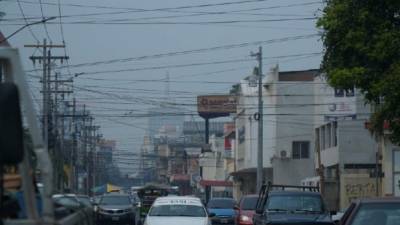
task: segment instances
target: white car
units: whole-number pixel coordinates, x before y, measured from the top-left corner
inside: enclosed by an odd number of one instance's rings
[[[150,209],[148,214],[145,219],[144,225],[207,225],[211,224],[209,218],[207,211],[203,205],[200,199],[195,197],[189,197],[169,196],[167,197],[163,197],[157,198]]]

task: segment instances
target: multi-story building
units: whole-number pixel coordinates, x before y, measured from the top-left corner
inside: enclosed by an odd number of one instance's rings
[[[258,102],[258,87],[256,75],[250,75],[241,81],[236,95],[238,96],[237,114],[234,119],[235,125],[234,151],[233,153],[235,160],[235,171],[231,174],[234,179],[234,196],[239,199],[242,194],[252,194],[257,192],[256,188],[257,154],[258,120],[257,122]],[[273,155],[275,143],[275,133],[270,131],[275,129],[275,123],[266,123],[264,120],[263,128],[264,126],[263,140],[270,140],[267,142],[264,141],[263,154],[263,160],[264,174],[266,181],[272,181],[272,170],[271,159]],[[271,98],[265,98],[265,93],[263,92],[264,105],[271,105],[275,99]],[[264,114],[269,114],[274,113],[274,108],[269,107],[264,109]],[[265,83],[266,79],[264,76],[263,83]]]
[[[274,140],[275,146],[274,156],[272,158],[273,178],[273,182],[277,184],[297,185],[301,184],[301,180],[315,174],[314,162],[313,127],[314,100],[313,95],[313,84],[314,78],[319,74],[319,70],[289,71],[279,71],[278,65],[272,69],[267,81],[264,85],[267,93],[266,98],[274,99],[271,105],[265,105],[266,108],[271,108],[272,115],[265,114],[265,123],[276,123],[275,130],[269,131],[267,128],[265,132],[275,132]],[[263,140],[267,143],[271,140]]]
[[[330,87],[327,83],[323,75],[316,77],[314,84],[315,108],[314,122],[315,132],[315,141],[316,169],[319,169],[320,177],[316,181],[321,183],[322,188],[329,207],[334,210],[345,208],[354,198],[375,196],[381,192],[376,184],[374,173],[376,166],[376,153],[378,149],[378,145],[375,139],[366,128],[364,123],[368,120],[371,111],[370,106],[365,104],[362,94],[356,89],[343,90]]]

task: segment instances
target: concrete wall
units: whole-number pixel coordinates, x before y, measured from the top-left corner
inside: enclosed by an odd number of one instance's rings
[[[257,168],[258,130],[258,121],[254,118],[254,114],[258,112],[258,87],[249,87],[249,81],[245,79],[241,81],[241,92],[239,98],[237,109],[238,114],[235,120],[236,132],[235,150],[236,166],[236,171],[251,168]],[[269,168],[272,166],[270,160],[273,155],[275,144],[274,140],[276,135],[275,130],[275,122],[271,123],[268,118],[263,121],[263,127],[264,131],[263,136],[264,143],[263,150],[263,164],[264,168]],[[264,114],[270,114],[275,113],[274,109],[266,106],[273,104],[274,100],[271,96],[272,93],[268,90],[264,88],[263,92],[264,110]],[[267,82],[267,78],[264,78],[263,83]],[[244,136],[244,140],[242,143],[243,137],[240,135]]]
[[[395,145],[386,137],[382,143],[383,151],[383,171],[385,176],[382,180],[383,195],[388,196],[400,196],[400,162],[399,158],[400,152],[400,147]],[[397,160],[396,157],[397,154]]]
[[[339,160],[341,165],[348,164],[375,164],[375,156],[378,149],[378,145],[375,139],[371,135],[369,131],[364,127],[364,121],[356,120],[349,121],[338,121],[338,138]]]
[[[273,159],[273,183],[277,184],[292,185],[301,185],[302,180],[307,177],[311,177],[315,175],[315,168],[313,163],[310,163],[310,159],[292,159],[280,160]]]
[[[302,179],[315,176],[314,157],[314,140],[313,136],[314,124],[314,96],[313,81],[278,81],[277,76],[273,84],[277,98],[274,106],[276,117],[266,117],[266,119],[276,123],[276,136],[274,157],[272,161],[273,163],[273,182],[283,184],[300,185]],[[294,141],[305,141],[309,142],[309,159],[292,159],[292,150]],[[287,155],[288,159],[281,159],[281,151],[285,151]]]

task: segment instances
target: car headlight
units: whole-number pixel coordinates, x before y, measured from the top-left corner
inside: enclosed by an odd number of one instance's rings
[[[107,213],[107,210],[103,209],[99,207],[98,210],[99,213]]]
[[[249,217],[245,215],[241,215],[240,217],[240,221],[244,221],[245,222],[250,221],[250,218]]]
[[[132,209],[125,209],[124,211],[125,213],[129,213],[133,211]]]

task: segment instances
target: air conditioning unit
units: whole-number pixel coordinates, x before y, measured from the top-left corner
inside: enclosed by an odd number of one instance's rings
[[[288,154],[286,150],[280,150],[279,154],[279,158],[284,159],[288,159],[289,158]]]

